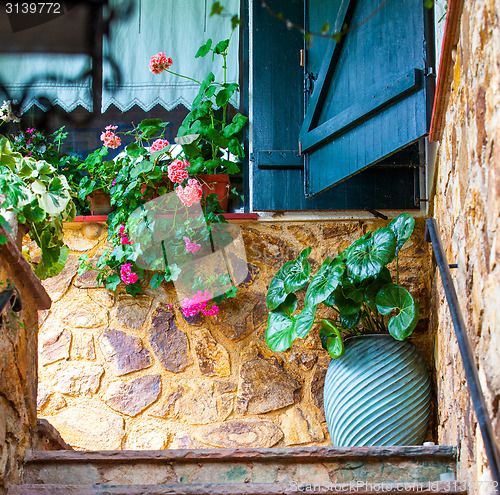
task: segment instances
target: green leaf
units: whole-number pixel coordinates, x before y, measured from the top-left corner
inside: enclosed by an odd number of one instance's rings
[[[328,21],[327,20],[321,28],[321,33],[324,34],[328,33],[329,29],[330,31],[330,26]]]
[[[297,307],[297,297],[292,293],[288,294],[284,302],[279,305],[276,309],[277,312],[282,312],[290,316],[291,316],[296,309]]]
[[[57,246],[49,248],[42,248],[42,252],[41,254],[42,260],[41,262],[45,268],[46,272],[46,277],[52,277],[57,275],[61,272],[64,267],[66,262],[69,255],[69,247],[65,245],[61,247]]]
[[[154,163],[148,160],[143,160],[138,163],[135,166],[130,173],[130,176],[135,179],[139,177],[141,174],[145,174],[153,170],[154,168]]]
[[[221,54],[225,53],[229,45],[230,41],[229,39],[228,39],[220,41],[216,46],[215,45],[214,52],[217,54]]]
[[[208,127],[210,128],[207,128],[205,133],[206,137],[213,141],[214,144],[223,149],[227,148],[228,144],[228,140],[222,135],[214,128],[212,127]]]
[[[14,171],[16,167],[16,163],[22,159],[21,153],[14,152],[12,151],[10,142],[6,137],[2,136],[0,138],[0,165],[8,167],[12,171]]]
[[[236,134],[243,129],[248,120],[248,118],[240,114],[236,114],[233,118],[232,123],[228,125],[224,128],[223,135],[228,138]]]
[[[5,244],[8,240],[8,238],[2,235],[0,235],[0,245],[1,245]]]
[[[293,317],[294,325],[294,330],[297,337],[302,339],[306,337],[313,326],[316,312],[316,306],[305,306],[301,312]]]
[[[237,15],[233,15],[231,18],[231,26],[232,30],[236,29],[241,23],[241,22],[238,16]]]
[[[340,335],[336,335],[334,336],[329,336],[327,339],[327,343],[326,347],[332,359],[337,359],[343,354],[345,349],[342,339]]]
[[[117,273],[114,273],[106,278],[105,283],[107,291],[108,290],[115,291],[121,280]]]
[[[341,356],[344,352],[344,346],[341,334],[338,328],[334,325],[332,321],[325,319],[321,325],[320,334],[320,338],[323,348],[328,351],[331,357],[335,359]]]
[[[169,271],[169,280],[173,281],[177,280],[182,271],[178,266],[176,263],[173,263],[167,267]],[[167,275],[165,275],[165,279],[167,282]]]
[[[47,217],[47,213],[41,208],[37,205],[33,206],[31,203],[30,205],[26,205],[23,209],[23,213],[28,222],[35,223],[40,223],[44,221]]]
[[[340,323],[342,328],[347,329],[351,329],[357,326],[360,320],[361,315],[361,311],[356,312],[358,313],[348,314],[343,314],[339,315],[339,317]]]
[[[403,340],[411,334],[417,324],[419,317],[419,307],[418,302],[414,300],[410,293],[406,289],[394,284],[386,284],[378,293],[375,300],[378,311],[383,315],[388,315],[394,310],[399,312],[389,320],[388,327],[389,333],[397,340]]]
[[[395,258],[404,244],[410,237],[414,229],[415,221],[413,217],[406,213],[402,213],[388,224],[388,228],[392,230],[396,238],[397,243],[395,252],[394,256]]]
[[[221,107],[225,105],[228,101],[230,97],[230,92],[226,89],[222,88],[217,94],[216,99],[216,103],[218,107]]]
[[[164,275],[160,273],[155,273],[152,278],[150,283],[152,291],[153,290],[157,289],[160,287],[162,280],[163,282]]]
[[[396,237],[389,227],[383,227],[376,230],[370,238],[362,238],[355,242],[350,250],[346,260],[346,266],[351,276],[361,281],[369,277],[377,275],[381,270],[394,256],[396,245]]]
[[[208,39],[206,43],[199,48],[195,56],[195,58],[204,57],[208,54],[212,45],[212,39]]]
[[[309,280],[311,272],[311,266],[306,258],[311,251],[311,248],[307,248],[300,254],[297,260],[285,263],[284,268],[284,272],[285,276],[284,283],[285,292],[288,293],[294,292],[302,288]]]
[[[332,293],[328,300],[328,304],[332,306],[336,306],[341,315],[347,316],[355,314],[359,312],[361,307],[361,301],[356,301],[352,299],[345,296],[343,286],[338,286]]]
[[[147,154],[147,150],[146,150],[141,146],[139,146],[139,144],[134,142],[130,144],[125,148],[126,154],[133,158],[137,158],[146,154]]]
[[[269,310],[275,310],[280,304],[284,302],[287,296],[284,286],[284,280],[286,276],[284,272],[284,266],[277,271],[272,280],[269,286],[268,291],[266,298],[266,303]]]
[[[244,149],[239,140],[237,139],[231,139],[228,144],[228,149],[230,153],[237,157],[244,157]]]
[[[220,15],[224,9],[223,6],[221,6],[219,1],[214,1],[212,5],[211,14],[210,12],[210,17],[214,15]]]
[[[384,285],[392,283],[392,277],[389,270],[385,267],[384,267],[374,281],[367,286],[364,291],[364,300],[369,307],[374,310],[376,309],[375,299],[378,292]]]
[[[305,298],[305,302],[306,306],[315,306],[327,299],[330,294],[336,289],[345,270],[344,264],[337,258],[330,260],[330,258],[326,258],[316,274],[312,279],[308,287]]]
[[[189,134],[187,135],[179,136],[175,138],[174,139],[175,143],[181,145],[187,145],[192,143],[198,139],[200,135],[198,134]]]
[[[274,351],[284,351],[290,348],[295,338],[294,325],[292,318],[285,313],[276,311],[270,311],[265,335],[266,344]]]

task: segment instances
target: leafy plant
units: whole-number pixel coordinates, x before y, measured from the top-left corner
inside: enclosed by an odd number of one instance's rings
[[[73,221],[76,212],[75,206],[71,198],[71,190],[65,176],[56,173],[54,166],[44,160],[36,160],[30,157],[24,157],[19,153],[12,150],[10,142],[3,135],[0,139],[0,207],[6,212],[12,212],[16,217],[19,224],[27,224],[29,228],[29,234],[41,249],[41,260],[37,263],[33,263],[36,275],[42,279],[57,275],[63,268],[69,254],[69,248],[64,244],[63,235],[63,221]],[[2,216],[0,221],[5,228],[7,223]],[[7,231],[12,232],[9,227]]]
[[[311,279],[311,266],[307,258],[311,251],[310,247],[302,251],[296,260],[286,262],[276,273],[269,287],[266,300],[269,314],[265,340],[273,351],[284,351],[290,348],[296,338],[305,338],[315,323],[321,324],[320,336],[322,345],[332,358],[337,358],[344,353],[344,341],[345,336],[379,332],[387,332],[398,340],[405,340],[413,331],[419,319],[419,305],[409,292],[399,285],[398,273],[395,284],[387,265],[398,258],[399,251],[411,235],[414,227],[414,218],[404,212],[385,226],[363,236],[334,258],[327,257]],[[320,320],[315,320],[317,308],[321,303],[331,309],[331,316]],[[305,291],[304,306],[301,311],[297,312],[298,301],[296,291]]]
[[[172,60],[161,53],[151,58],[150,70],[156,74],[165,71],[177,76],[182,77],[194,82],[200,86],[199,91],[192,104],[191,109],[179,129],[175,142],[182,146],[185,155],[190,162],[189,173],[194,174],[203,174],[222,173],[237,174],[240,170],[236,160],[244,157],[243,138],[243,129],[249,119],[238,112],[230,119],[228,113],[228,107],[230,99],[239,89],[239,84],[227,82],[227,56],[232,36],[239,23],[239,19],[234,15],[231,20],[232,30],[230,37],[215,44],[209,38],[206,43],[199,48],[195,56],[197,58],[212,54],[213,60],[217,56],[222,57],[223,81],[218,83],[211,71],[202,82],[187,76],[175,73],[169,69],[172,64]],[[228,153],[234,156],[234,160],[230,160]]]
[[[103,165],[110,174],[106,178],[115,210],[108,215],[108,240],[111,244],[94,265],[85,254],[80,259],[80,273],[89,270],[98,270],[98,283],[104,283],[107,289],[114,290],[123,282],[127,293],[134,295],[142,293],[144,280],[149,277],[151,289],[158,289],[163,282],[182,281],[183,286],[190,289],[192,294],[202,293],[204,300],[189,305],[195,298],[186,298],[182,310],[189,313],[195,305],[208,314],[215,314],[216,309],[204,310],[209,301],[217,303],[224,297],[233,297],[235,292],[229,280],[203,273],[198,266],[196,270],[182,268],[204,254],[204,248],[212,252],[212,225],[226,223],[216,194],[211,194],[203,198],[201,185],[188,174],[189,162],[184,158],[172,156],[172,145],[163,137],[167,124],[158,119],[145,119],[131,132],[136,139],[116,156],[112,164],[100,163],[98,157],[105,155],[99,149],[90,156],[97,158],[84,161],[96,166],[93,172]],[[116,143],[116,136],[109,135],[105,143]],[[218,229],[219,240],[224,237]]]

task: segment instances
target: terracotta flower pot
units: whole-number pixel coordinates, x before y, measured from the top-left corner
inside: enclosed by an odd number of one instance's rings
[[[102,190],[103,189],[99,189],[91,192],[88,197],[90,204],[90,210],[93,215],[106,215],[112,212],[114,208],[111,204],[110,195]]]
[[[230,182],[228,174],[208,174],[206,175],[197,175],[196,178],[199,182],[203,190],[207,196],[212,193],[216,193],[220,203],[224,211],[227,211],[229,194],[230,188]]]

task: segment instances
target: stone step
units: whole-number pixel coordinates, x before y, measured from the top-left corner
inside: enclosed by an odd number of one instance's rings
[[[311,493],[332,494],[345,494],[372,495],[379,494],[408,495],[412,494],[425,495],[437,494],[456,495],[462,495],[468,493],[460,483],[442,482],[410,483],[354,483],[311,485],[303,485],[283,483],[251,483],[203,484],[123,485],[119,486],[107,485],[42,485],[38,484],[10,486],[8,495],[294,495]]]
[[[406,447],[312,447],[276,449],[210,449],[143,451],[29,451],[25,454],[23,483],[29,484],[92,485],[128,485],[223,484],[257,484],[261,483],[318,484],[365,482],[373,483],[428,482],[454,478],[456,465],[456,448],[445,446],[410,446]]]

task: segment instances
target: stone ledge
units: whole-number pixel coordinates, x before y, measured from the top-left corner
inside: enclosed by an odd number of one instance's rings
[[[112,450],[98,451],[27,451],[25,457],[25,463],[64,462],[121,462],[128,461],[132,462],[143,461],[177,461],[190,462],[217,461],[226,462],[234,460],[242,460],[250,462],[254,460],[287,460],[294,461],[305,460],[314,461],[318,460],[323,461],[334,459],[371,458],[407,458],[412,459],[437,458],[456,458],[457,450],[455,446],[410,446],[378,447],[308,447],[286,448],[271,448],[253,449],[249,448],[227,449],[179,449],[152,451]]]
[[[314,493],[313,489],[322,493],[353,493],[369,495],[383,493],[405,495],[417,493],[421,495],[442,494],[467,494],[464,484],[457,482],[405,483],[356,483],[349,483],[317,485],[274,483],[242,483],[220,484],[201,484],[135,485],[120,486],[112,485],[26,485],[10,486],[8,495],[211,495],[215,494],[226,495],[296,495],[300,493]]]
[[[16,275],[16,283],[22,286],[31,296],[36,304],[38,310],[50,309],[52,302],[50,297],[33,271],[31,266],[23,256],[22,253],[11,239],[9,234],[0,225],[0,235],[3,235],[9,239],[5,244],[0,245],[0,258],[10,264],[12,270]]]

